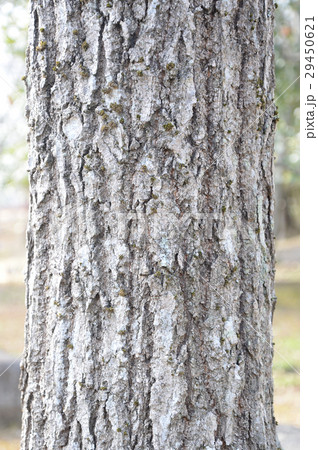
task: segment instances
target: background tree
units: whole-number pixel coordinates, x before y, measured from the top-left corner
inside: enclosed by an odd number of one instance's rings
[[[300,215],[299,202],[299,104],[299,80],[295,82],[299,76],[299,2],[292,0],[281,2],[276,15],[275,50],[276,56],[276,96],[280,119],[275,141],[276,164],[275,171],[276,207],[275,224],[275,232],[280,238],[299,234],[299,219]],[[287,89],[286,94],[280,95]]]
[[[121,448],[150,449],[205,448],[260,449],[277,448],[273,408],[271,323],[275,300],[273,288],[273,136],[275,125],[273,47],[274,3],[242,1],[236,4],[210,1],[172,1],[58,2],[31,2],[31,22],[27,62],[28,120],[31,131],[29,163],[31,192],[28,249],[26,341],[21,380],[23,403],[22,448]]]

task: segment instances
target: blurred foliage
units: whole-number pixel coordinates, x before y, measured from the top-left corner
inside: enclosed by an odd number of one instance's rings
[[[280,0],[276,15],[275,40],[276,72],[276,103],[278,107],[280,119],[278,123],[275,144],[276,161],[275,168],[276,198],[276,215],[275,220],[277,236],[282,237],[299,233],[300,199],[299,190],[299,134],[300,110],[299,105],[300,99],[299,86],[300,82],[299,77],[300,73],[299,62],[299,2],[295,0]]]
[[[276,102],[279,110],[280,120],[277,128],[276,141],[277,163],[276,162],[278,182],[289,183],[299,181],[299,78],[299,74],[299,5],[298,1],[292,0],[282,0],[276,13],[275,44],[276,66]],[[288,87],[288,91],[284,92]]]
[[[8,51],[14,56],[17,57],[24,58],[27,38],[27,26],[28,22],[27,15],[27,0],[14,0],[9,2],[1,2],[1,7],[2,11],[5,15],[5,20],[2,24],[2,29],[4,34],[5,42],[8,47]]]
[[[28,16],[26,0],[14,0],[0,2],[0,34],[1,38],[0,45],[1,59],[0,72],[1,94],[0,98],[2,106],[0,114],[0,187],[3,193],[9,189],[3,189],[13,187],[12,191],[13,195],[16,190],[20,190],[26,191],[28,186],[28,182],[26,170],[27,152],[26,138],[27,128],[24,117],[25,97],[25,93],[24,84],[21,79],[24,72],[24,58],[27,39]]]

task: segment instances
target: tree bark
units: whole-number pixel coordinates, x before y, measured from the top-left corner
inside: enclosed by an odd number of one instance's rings
[[[31,21],[27,59],[27,115],[30,128],[30,212],[28,232],[27,309],[24,354],[21,379],[23,407],[22,449],[276,449],[275,419],[273,415],[272,352],[271,324],[274,306],[273,191],[273,137],[275,126],[273,46],[273,1],[155,0],[80,0],[31,0]]]

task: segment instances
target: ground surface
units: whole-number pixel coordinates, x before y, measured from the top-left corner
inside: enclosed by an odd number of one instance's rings
[[[281,448],[284,450],[299,450],[300,446],[299,440],[300,438],[299,428],[297,427],[292,426],[288,425],[279,425],[278,428],[278,435],[280,440]]]
[[[276,284],[277,306],[274,318],[274,327],[273,327],[275,347],[274,367],[275,399],[275,413],[277,421],[281,424],[287,424],[299,427],[299,392],[300,382],[299,371],[300,355],[299,322],[300,317],[299,310],[299,238],[294,238],[283,241],[277,241],[277,271]]]
[[[279,424],[279,433],[283,450],[295,450],[299,448],[299,376],[296,371],[299,371],[299,238],[293,238],[282,241],[277,241],[277,261],[276,294],[278,298],[277,307],[274,318],[274,338],[276,351],[274,361],[275,402],[274,406],[276,418]],[[24,313],[25,315],[23,278],[25,255],[25,232],[27,208],[0,210],[0,349],[18,357],[22,353],[23,347]],[[0,430],[0,450],[11,450],[19,448],[19,430],[15,429]]]

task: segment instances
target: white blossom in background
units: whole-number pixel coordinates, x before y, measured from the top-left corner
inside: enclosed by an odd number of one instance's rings
[[[0,115],[0,186],[1,190],[0,207],[18,205],[26,203],[26,187],[27,183],[26,162],[27,145],[26,144],[27,128],[24,116],[25,100],[22,78],[25,72],[24,51],[26,44],[26,28],[29,22],[29,18],[26,8],[26,2],[2,2],[0,6],[0,102],[1,106]]]

